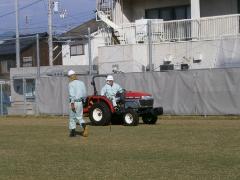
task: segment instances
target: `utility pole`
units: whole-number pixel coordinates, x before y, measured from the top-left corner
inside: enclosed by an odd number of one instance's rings
[[[52,66],[53,66],[53,41],[52,32],[53,34],[52,29],[52,15],[53,11],[52,10],[53,4],[53,0],[48,0],[48,32],[49,36],[48,40],[49,52],[49,65]]]
[[[16,23],[16,64],[17,68],[20,68],[20,49],[19,34],[19,12],[18,7],[19,5],[18,0],[15,0],[15,7]]]
[[[41,77],[40,76],[40,53],[39,38],[39,34],[37,34],[36,37],[36,53],[37,57],[36,55],[37,61],[37,78]]]
[[[88,47],[89,61],[89,75],[92,75],[92,59],[91,44],[91,30],[92,29],[88,28]]]
[[[37,57],[36,55],[37,61],[37,76],[35,82],[35,103],[36,101],[35,105],[36,115],[39,115],[39,104],[38,106],[39,98],[39,92],[38,87],[39,89],[40,72],[40,53],[39,38],[39,34],[37,34],[36,37],[36,53]]]

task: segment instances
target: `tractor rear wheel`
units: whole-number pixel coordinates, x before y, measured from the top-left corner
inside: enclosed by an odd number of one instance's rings
[[[156,123],[158,119],[159,118],[155,115],[149,114],[145,114],[147,115],[143,115],[142,118],[143,122],[146,124],[156,124]]]
[[[127,109],[129,110],[126,110],[123,116],[124,125],[127,126],[137,126],[139,122],[139,117],[137,113],[133,110],[131,109]]]
[[[90,108],[89,113],[89,118],[93,125],[101,126],[108,125],[111,119],[111,112],[109,108],[105,103],[101,102],[100,103],[96,103]]]

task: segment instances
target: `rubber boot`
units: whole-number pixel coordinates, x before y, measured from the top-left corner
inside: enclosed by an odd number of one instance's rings
[[[72,129],[69,136],[71,137],[75,137],[76,136],[76,132],[75,129]]]
[[[83,129],[83,135],[82,133],[83,137],[88,137],[88,128],[86,124],[84,123],[81,124]]]

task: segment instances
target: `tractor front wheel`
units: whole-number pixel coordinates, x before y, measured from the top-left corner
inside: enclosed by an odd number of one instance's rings
[[[124,124],[126,126],[137,126],[139,122],[139,117],[137,113],[133,110],[132,109],[128,109],[128,111],[127,109],[123,116]]]
[[[100,103],[96,103],[90,108],[89,113],[89,118],[93,125],[101,126],[108,125],[111,119],[111,112],[109,108],[105,103],[101,102]]]
[[[159,118],[155,115],[149,114],[145,114],[147,115],[143,115],[142,118],[143,122],[146,124],[156,124],[156,123],[158,119]]]

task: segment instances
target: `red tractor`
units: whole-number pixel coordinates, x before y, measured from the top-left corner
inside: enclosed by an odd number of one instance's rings
[[[108,77],[105,75],[94,75],[91,83],[94,89],[94,95],[87,97],[84,104],[84,115],[89,116],[90,120],[93,125],[107,125],[111,123],[115,123],[115,121],[119,121],[119,117],[124,125],[129,126],[134,126],[138,125],[139,121],[139,117],[142,117],[143,122],[146,124],[155,124],[158,118],[157,116],[163,114],[163,108],[159,107],[153,108],[154,99],[151,94],[143,92],[135,91],[125,91],[117,94],[117,107],[113,107],[111,100],[104,96],[99,95],[96,88],[95,79],[97,77]]]

